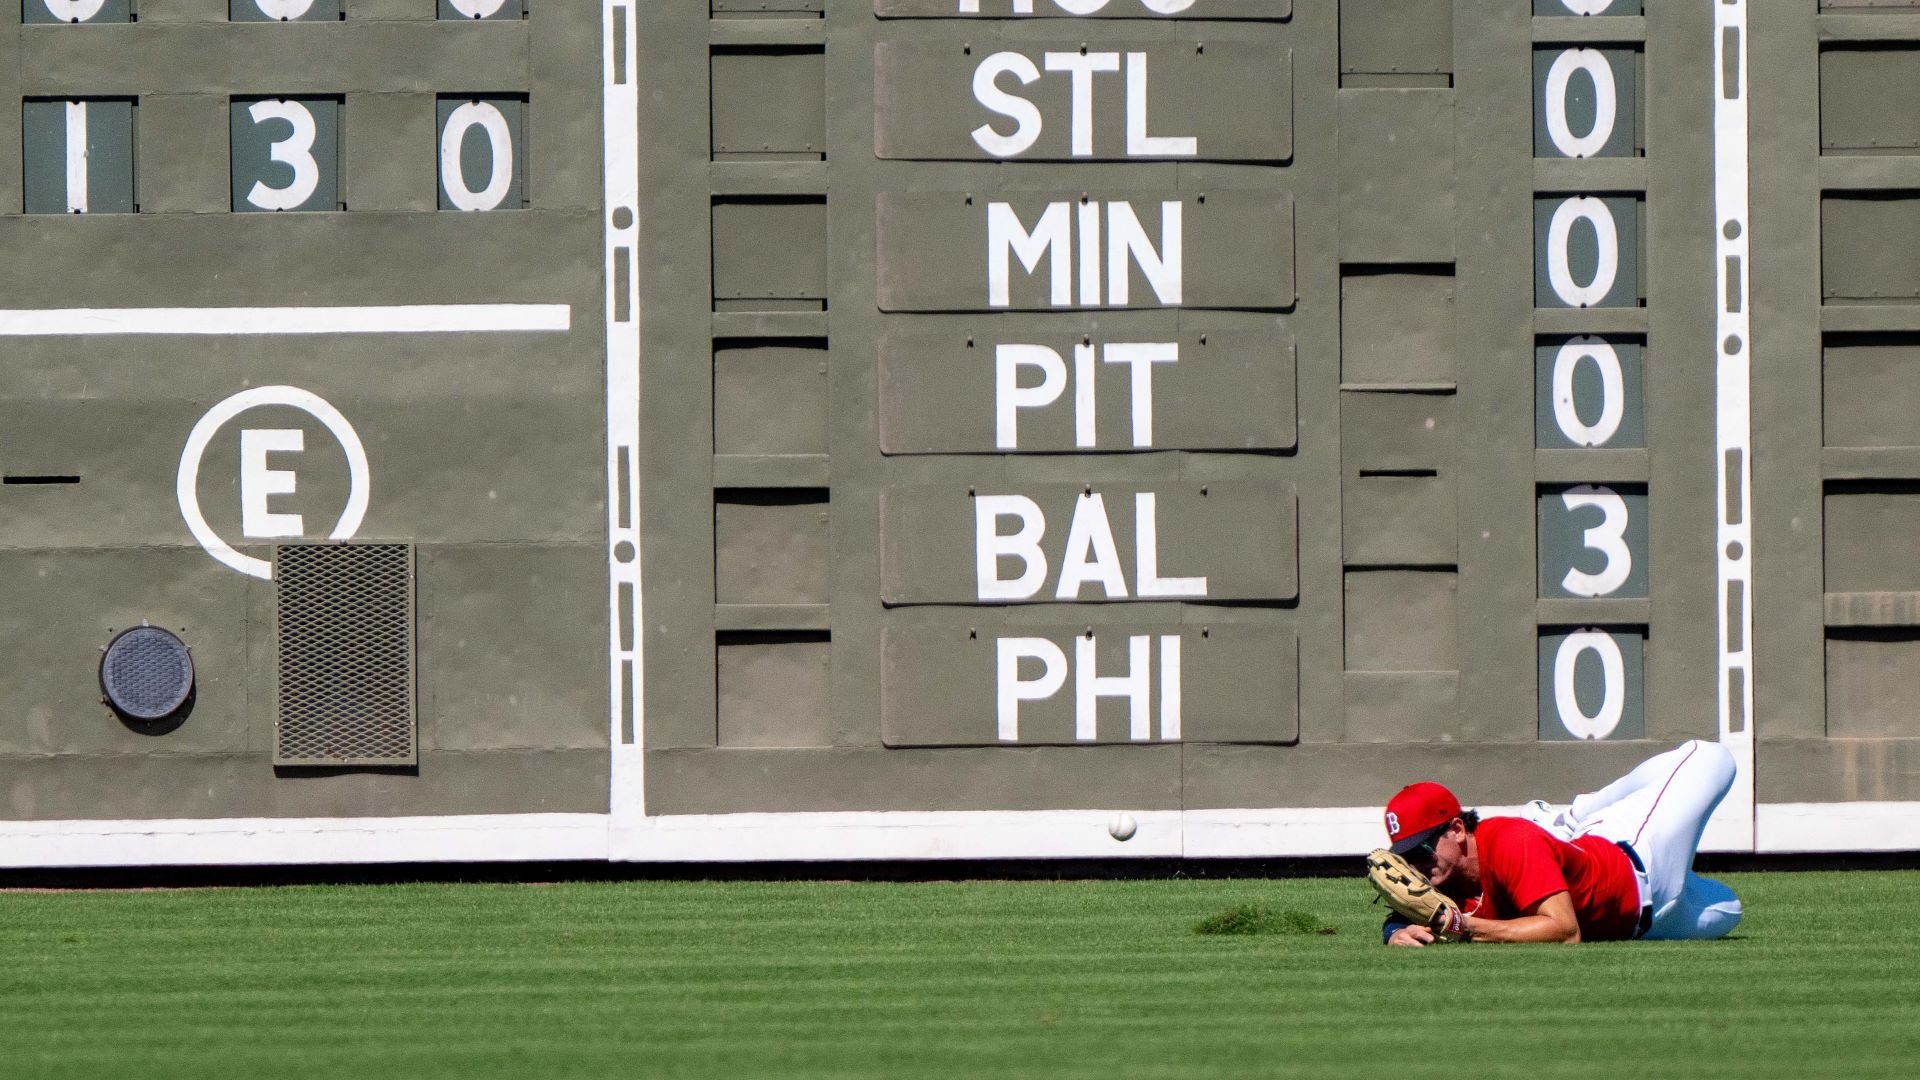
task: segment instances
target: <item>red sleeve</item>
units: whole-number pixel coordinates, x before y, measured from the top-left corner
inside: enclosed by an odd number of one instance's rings
[[[1504,894],[1521,915],[1531,914],[1537,904],[1557,892],[1570,891],[1555,853],[1552,839],[1542,830],[1528,822],[1516,822],[1517,827],[1500,829],[1494,843],[1485,845],[1481,853],[1484,885],[1489,895]]]

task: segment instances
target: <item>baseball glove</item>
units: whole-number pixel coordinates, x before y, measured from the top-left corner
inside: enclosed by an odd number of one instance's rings
[[[1403,858],[1386,849],[1376,849],[1367,856],[1367,877],[1374,889],[1398,913],[1415,923],[1428,927],[1439,941],[1468,941],[1465,915],[1454,901],[1437,890],[1421,872],[1415,869]]]

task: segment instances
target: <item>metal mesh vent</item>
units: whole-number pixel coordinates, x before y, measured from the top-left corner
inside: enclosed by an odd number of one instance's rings
[[[173,634],[158,627],[144,626],[127,630],[115,637],[103,655],[100,670],[101,684],[109,705],[124,717],[141,721],[163,720],[182,709],[194,687],[194,669],[186,644]]]
[[[417,763],[414,675],[414,562],[412,546],[401,544],[280,545],[275,552],[274,576],[278,587],[278,662],[279,702],[275,763],[289,765],[409,765]]]

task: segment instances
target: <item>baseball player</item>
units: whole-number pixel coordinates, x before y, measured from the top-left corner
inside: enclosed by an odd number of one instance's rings
[[[1426,926],[1421,904],[1405,905],[1370,873],[1399,913],[1383,931],[1389,945],[1422,946],[1438,940],[1568,942],[1631,939],[1708,939],[1726,936],[1742,918],[1741,903],[1730,888],[1690,870],[1707,820],[1732,785],[1736,769],[1731,753],[1715,742],[1693,741],[1647,760],[1620,779],[1563,807],[1530,802],[1525,817],[1478,818],[1439,783],[1423,782],[1406,787],[1389,802],[1384,815],[1394,854],[1425,875],[1439,895],[1428,898],[1437,909]],[[1397,860],[1370,858],[1370,868]]]

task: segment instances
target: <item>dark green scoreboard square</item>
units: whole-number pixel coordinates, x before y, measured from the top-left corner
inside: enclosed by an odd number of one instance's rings
[[[86,99],[78,100],[28,100],[22,106],[24,212],[35,214],[95,213],[129,213],[135,210],[134,136],[136,107],[132,99]],[[76,158],[72,140],[84,130],[83,143]]]
[[[1538,499],[1539,595],[1544,598],[1638,598],[1648,596],[1648,502],[1645,488],[1636,485],[1542,486]]]
[[[322,211],[341,209],[338,197],[341,101],[336,97],[234,99],[231,104],[231,153],[232,207],[235,212],[287,210]]]
[[[1546,741],[1621,740],[1645,738],[1644,676],[1645,630],[1637,627],[1612,627],[1608,628],[1543,629],[1538,640],[1539,739]]]
[[[1556,45],[1535,49],[1533,67],[1534,157],[1543,158],[1632,157],[1636,153],[1638,114],[1635,53],[1628,49],[1596,49],[1573,45]],[[1557,73],[1566,80],[1558,95],[1548,93]],[[1601,116],[1602,100],[1609,102],[1610,117]],[[1599,129],[1602,119],[1606,120],[1605,131]]]
[[[444,95],[437,102],[436,145],[439,208],[443,210],[476,211],[525,208],[526,174],[525,99],[507,96]],[[459,130],[449,133],[450,124]],[[450,133],[458,138],[449,142]]]
[[[517,20],[525,17],[525,0],[438,0],[438,18],[444,20]]]
[[[342,17],[340,0],[229,0],[229,20],[236,22],[269,21],[339,21]]]
[[[1535,399],[1536,447],[1544,449],[1637,448],[1645,446],[1643,374],[1643,347],[1638,339],[1616,336],[1583,335],[1540,339],[1536,345]]]
[[[125,23],[131,21],[131,0],[22,0],[21,14],[23,23],[34,24],[71,23]]]
[[[1631,307],[1639,305],[1639,201],[1637,197],[1599,197],[1563,194],[1536,196],[1534,232],[1535,304],[1540,308]]]

